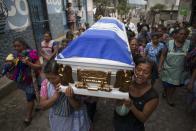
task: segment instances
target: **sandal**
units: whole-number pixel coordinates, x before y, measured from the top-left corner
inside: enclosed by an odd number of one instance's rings
[[[25,118],[24,121],[23,121],[26,126],[29,126],[31,124],[32,118],[28,119],[29,118]]]

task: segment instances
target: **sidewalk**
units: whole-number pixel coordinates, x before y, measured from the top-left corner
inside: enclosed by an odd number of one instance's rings
[[[6,96],[11,92],[16,89],[15,83],[7,78],[5,77],[1,77],[0,80],[0,99]]]

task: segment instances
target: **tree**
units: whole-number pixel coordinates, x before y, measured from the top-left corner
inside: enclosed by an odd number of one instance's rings
[[[132,8],[131,7],[128,2],[128,0],[118,0],[117,11],[118,9],[118,14],[121,15],[121,18],[124,14],[125,16],[130,12],[128,11]]]

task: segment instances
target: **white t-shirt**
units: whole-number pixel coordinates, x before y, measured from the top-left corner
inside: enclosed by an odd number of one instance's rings
[[[54,40],[50,40],[48,45],[47,43],[46,45],[46,41],[45,40],[41,42],[41,46],[42,52],[43,50],[45,54],[50,55],[52,54],[53,46],[54,46],[53,43],[54,45]]]

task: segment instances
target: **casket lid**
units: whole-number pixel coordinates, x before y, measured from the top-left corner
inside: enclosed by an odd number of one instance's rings
[[[63,64],[67,65],[71,65],[73,69],[74,70],[78,68],[97,69],[102,69],[107,70],[114,71],[122,69],[126,70],[130,70],[134,67],[134,63],[132,57],[129,46],[126,33],[124,29],[124,24],[120,23],[119,22],[119,21],[114,22],[115,20],[116,19],[108,20],[110,18],[105,18],[107,19],[106,21],[102,20],[101,20],[94,24],[91,28],[86,31],[81,35],[69,43],[67,47],[60,53],[58,54],[56,58],[57,62]],[[122,25],[122,29],[118,27],[120,26],[118,25]],[[100,22],[103,21],[105,22]]]

